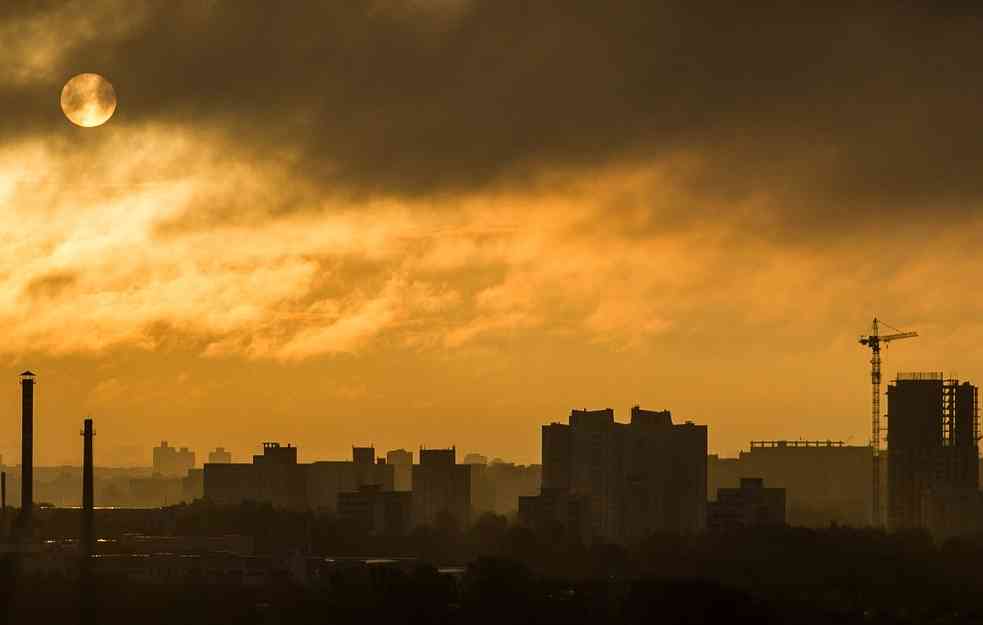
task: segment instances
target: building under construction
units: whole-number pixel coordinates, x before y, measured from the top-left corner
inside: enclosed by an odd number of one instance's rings
[[[978,388],[969,383],[945,378],[941,372],[924,373],[902,373],[888,386],[888,521],[893,529],[925,527],[928,503],[933,496],[963,491],[976,491],[979,486],[979,468],[978,447],[979,431]]]
[[[869,446],[848,445],[841,441],[823,440],[763,440],[751,441],[749,450],[740,452],[737,458],[708,457],[708,495],[713,499],[719,489],[737,489],[742,479],[752,477],[762,478],[771,487],[784,488],[787,492],[787,521],[794,526],[825,527],[833,523],[852,526],[863,526],[871,524],[871,464],[874,458]]]

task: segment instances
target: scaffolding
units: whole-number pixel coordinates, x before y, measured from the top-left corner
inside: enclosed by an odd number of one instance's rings
[[[944,375],[943,372],[898,372],[896,380],[899,381],[926,381],[933,380],[940,381],[944,379]]]
[[[760,448],[782,448],[791,447],[795,448],[806,447],[826,448],[831,447],[841,447],[845,446],[844,441],[822,440],[751,440],[750,445],[751,449]]]
[[[956,414],[956,389],[959,380],[949,379],[944,381],[942,388],[941,433],[942,431],[942,439],[941,443],[943,447],[948,447],[954,445],[954,433]]]

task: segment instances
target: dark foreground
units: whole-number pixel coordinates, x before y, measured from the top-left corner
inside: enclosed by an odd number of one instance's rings
[[[464,530],[451,527],[419,528],[408,536],[386,539],[324,517],[294,516],[264,508],[245,506],[227,510],[203,505],[163,510],[151,518],[111,515],[101,520],[101,535],[120,542],[102,542],[99,558],[88,562],[88,575],[80,579],[77,556],[59,570],[47,570],[38,563],[67,561],[36,556],[32,567],[10,555],[0,557],[0,622],[116,625],[247,624],[251,623],[397,625],[405,623],[491,624],[726,623],[866,623],[983,623],[983,536],[973,536],[939,542],[922,532],[896,533],[867,529],[761,528],[685,536],[656,534],[636,545],[584,544],[555,527],[527,529],[488,514]],[[137,528],[173,537],[239,535],[252,545],[248,557],[199,551],[200,544],[190,540],[190,551],[162,553],[161,540],[136,546],[121,539]],[[78,513],[61,523],[53,516],[42,529],[46,543],[72,538]]]
[[[257,588],[182,580],[176,583],[148,583],[106,578],[86,583],[55,578],[27,578],[7,571],[0,596],[0,618],[6,623],[99,624],[103,625],[248,624],[419,624],[440,623],[501,625],[511,623],[566,624],[651,623],[655,624],[738,623],[983,623],[983,602],[971,586],[948,584],[944,578],[920,588],[891,581],[861,580],[857,588],[874,588],[871,598],[845,595],[842,579],[805,587],[764,584],[756,591],[751,576],[746,584],[730,585],[709,579],[667,579],[663,578],[562,580],[537,577],[516,560],[483,559],[472,563],[456,578],[422,563],[407,571],[379,568],[370,575],[336,576],[314,587],[297,585],[285,577]]]

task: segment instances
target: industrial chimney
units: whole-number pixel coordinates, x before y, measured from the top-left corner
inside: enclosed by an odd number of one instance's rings
[[[81,539],[82,556],[86,557],[93,554],[94,540],[93,530],[94,526],[94,479],[93,456],[93,422],[91,418],[85,418],[82,435],[84,442],[83,447],[82,500]]]
[[[22,392],[22,450],[21,463],[22,467],[21,490],[21,512],[23,524],[26,528],[33,511],[33,434],[34,412],[34,389],[36,381],[36,375],[30,371],[26,371],[19,375]]]

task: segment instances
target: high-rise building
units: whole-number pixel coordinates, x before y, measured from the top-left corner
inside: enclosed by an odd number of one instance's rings
[[[568,424],[553,423],[542,427],[542,489],[553,493],[565,491],[588,499],[592,534],[608,540],[633,541],[655,531],[697,532],[705,527],[706,509],[706,475],[707,427],[690,422],[674,425],[669,411],[648,411],[636,406],[631,409],[631,420],[627,424],[614,422],[614,410],[572,410]]]
[[[169,446],[168,441],[162,441],[160,446],[153,448],[153,469],[154,473],[164,477],[184,477],[190,469],[194,467],[195,461],[195,453],[186,447],[177,448]]]
[[[412,467],[414,525],[435,525],[446,515],[462,528],[467,526],[471,519],[471,507],[472,465],[456,465],[456,451],[453,447],[449,449],[420,449],[420,462]]]
[[[227,464],[232,462],[232,457],[230,452],[223,447],[218,447],[208,455],[208,462],[212,464]]]
[[[940,496],[944,493],[954,496],[961,491],[975,492],[979,486],[978,430],[978,388],[967,382],[944,378],[943,373],[902,373],[888,386],[888,518],[890,526],[896,528],[926,527],[926,509],[930,496]]]

